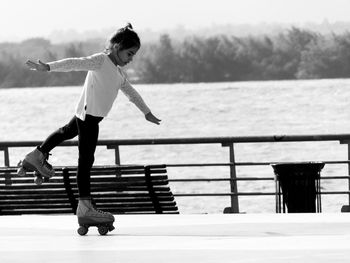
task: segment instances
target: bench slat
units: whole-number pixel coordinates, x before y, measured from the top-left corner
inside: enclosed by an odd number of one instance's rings
[[[60,204],[64,203],[65,204],[69,204],[69,200],[66,198],[54,198],[50,199],[27,199],[5,200],[1,200],[0,203],[0,207],[6,207],[22,205],[31,205],[40,204],[38,205],[45,204],[50,204],[55,203]],[[130,198],[126,199],[124,198],[120,198],[118,199],[110,199],[106,200],[100,199],[95,199],[96,203],[105,205],[106,204],[115,204],[113,205],[124,203],[141,203],[152,202],[151,198]],[[160,203],[174,202],[174,198],[162,198],[164,199],[160,199]]]
[[[92,193],[93,198],[102,200],[107,199],[105,200],[114,199],[125,199],[150,198],[149,194],[147,193],[136,192],[134,193]],[[60,194],[56,194],[56,193],[48,195],[43,195],[39,193],[35,193],[37,194],[27,195],[22,195],[24,194],[18,195],[7,195],[3,197],[0,198],[1,201],[6,201],[21,200],[36,199],[40,200],[51,199],[59,199],[63,198],[66,199],[67,197],[66,193]],[[159,200],[168,199],[174,199],[173,195],[171,193],[163,192],[159,192],[158,195]],[[77,197],[77,193],[75,196]]]
[[[119,188],[123,188],[131,186],[139,187],[145,186],[145,181],[134,181],[136,182],[129,181],[119,182],[121,181],[110,183],[111,179],[107,180],[107,179],[100,181],[96,180],[92,180],[91,185],[92,187],[96,187],[101,188],[107,186],[110,188],[108,189],[114,188],[112,187]],[[8,190],[29,189],[33,189],[34,181],[32,180],[27,182],[27,184],[26,185],[23,181],[21,182],[12,183],[11,185],[0,185],[0,191],[3,190]],[[60,183],[53,182],[45,183],[45,182],[41,185],[35,185],[35,189],[45,189],[64,188],[63,181]],[[164,180],[156,180],[152,181],[153,185],[159,186],[164,185],[168,185],[168,181]]]
[[[67,208],[71,208],[70,203],[68,202],[57,202],[53,203],[47,202],[44,202],[40,203],[28,203],[14,204],[0,205],[0,209],[3,210],[8,210],[13,209],[11,210],[24,209],[41,209],[39,208],[46,209]],[[154,207],[154,206],[151,200],[147,202],[143,201],[144,202],[125,202],[127,203],[122,202],[112,203],[97,203],[97,207],[100,209],[103,209],[107,211],[110,209],[117,208],[136,207],[134,206],[141,207]],[[168,207],[175,204],[175,202],[160,202],[160,206]]]

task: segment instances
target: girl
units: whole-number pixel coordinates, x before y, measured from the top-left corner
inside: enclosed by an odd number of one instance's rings
[[[47,161],[50,151],[62,142],[78,135],[79,144],[79,154],[77,176],[77,183],[79,194],[79,201],[77,211],[79,225],[108,223],[113,224],[114,220],[114,215],[96,209],[92,202],[90,190],[90,170],[94,161],[94,155],[98,137],[99,127],[99,123],[109,112],[120,90],[144,113],[146,120],[159,125],[161,121],[153,115],[139,94],[130,84],[121,68],[131,61],[141,46],[139,37],[130,24],[118,30],[110,39],[108,48],[102,53],[98,53],[88,57],[74,58],[69,58],[48,63],[27,61],[26,64],[30,69],[40,71],[53,71],[57,72],[80,71],[88,71],[80,98],[76,106],[75,115],[66,125],[52,133],[43,143],[31,152],[26,155],[23,161],[23,167],[37,172],[46,177],[51,177],[55,174],[52,167]]]

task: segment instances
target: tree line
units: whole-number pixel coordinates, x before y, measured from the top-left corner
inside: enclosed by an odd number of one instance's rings
[[[221,35],[206,38],[193,36],[180,42],[172,39],[169,35],[162,35],[157,42],[143,44],[139,52],[132,63],[126,69],[132,82],[143,83],[207,82],[236,81],[264,80],[338,78],[350,78],[350,33],[324,35],[311,31],[293,27],[280,34],[271,36],[260,36],[240,37]],[[28,59],[41,59],[45,61],[51,61],[67,57],[79,57],[93,54],[104,50],[104,41],[98,39],[89,41],[64,44],[53,44],[48,40],[40,38],[35,38],[18,43],[0,43],[0,87],[56,86],[75,85],[81,85],[84,81],[86,72],[55,73],[34,73],[27,69],[24,63]]]

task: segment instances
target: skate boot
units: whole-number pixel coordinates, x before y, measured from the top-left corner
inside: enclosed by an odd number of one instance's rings
[[[92,199],[93,198],[79,198],[79,201],[77,211],[78,222],[80,227],[77,231],[79,235],[86,235],[90,226],[96,226],[100,235],[106,235],[110,231],[114,230],[113,222],[115,221],[114,216],[110,213],[101,211],[97,209]]]
[[[20,168],[18,170],[18,175],[23,176],[25,175],[26,171],[33,171],[35,172],[35,176],[39,177],[43,177],[50,178],[54,176],[55,172],[52,166],[47,162],[49,155],[48,153],[43,153],[37,148],[35,148],[32,152],[28,153],[23,160],[19,164]]]

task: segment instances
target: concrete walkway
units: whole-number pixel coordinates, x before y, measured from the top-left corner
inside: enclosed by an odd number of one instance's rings
[[[91,228],[87,236],[79,236],[76,231],[78,226],[75,216],[0,216],[0,263],[17,262],[33,263],[50,262],[87,262],[116,262],[120,263],[127,262],[137,263],[160,262],[200,263],[213,262],[221,263],[226,262],[267,262],[271,263],[290,262],[300,262],[305,263],[318,262],[350,262],[350,214],[269,214],[207,215],[129,215],[117,216],[116,229],[106,236],[99,236],[96,228]]]

